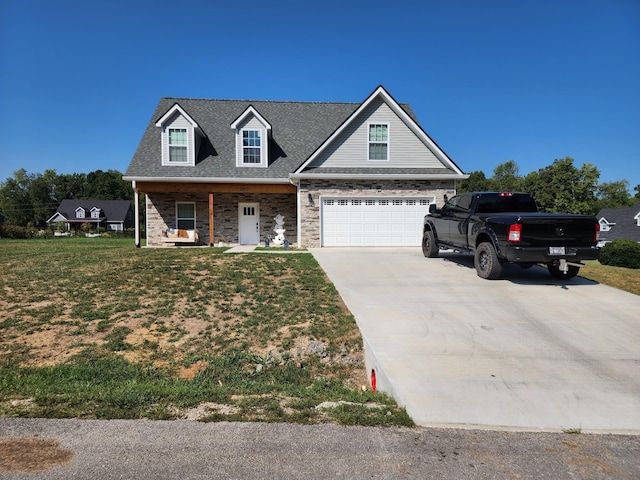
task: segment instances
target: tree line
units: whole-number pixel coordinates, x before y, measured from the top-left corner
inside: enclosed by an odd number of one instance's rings
[[[498,165],[493,172],[493,176],[489,178],[481,171],[474,171],[469,174],[469,178],[461,182],[458,188],[458,193],[478,191],[505,191],[530,193],[535,199],[541,211],[553,213],[567,213],[595,215],[603,208],[615,208],[632,206],[640,201],[640,185],[634,186],[635,196],[630,195],[630,183],[626,180],[598,183],[600,173],[595,165],[587,163],[578,168],[570,156],[563,159],[557,159],[550,165],[525,175],[520,175],[518,165],[513,159]]]
[[[42,174],[36,174],[28,173],[24,168],[14,172],[13,176],[0,183],[0,212],[4,214],[6,218],[4,222],[23,227],[46,227],[46,222],[55,212],[63,199],[73,199],[128,200],[133,201],[134,195],[131,183],[122,179],[123,174],[116,170],[101,171],[97,170],[89,173],[57,174],[55,170],[48,169]]]

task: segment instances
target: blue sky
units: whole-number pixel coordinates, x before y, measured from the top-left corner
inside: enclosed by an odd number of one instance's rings
[[[490,177],[496,165],[513,159],[523,175],[551,164],[556,158],[573,157],[577,166],[594,163],[601,172],[600,182],[628,179],[632,188],[640,183],[640,0],[504,0],[340,1],[308,2],[300,0],[245,1],[85,0],[0,0],[0,182],[21,167],[34,174],[52,168],[61,173],[114,169],[124,173],[160,97],[362,102],[380,83],[401,103],[410,103],[424,129],[466,173],[480,169]]]

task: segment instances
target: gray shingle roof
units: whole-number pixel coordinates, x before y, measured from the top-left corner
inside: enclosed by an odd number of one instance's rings
[[[132,223],[133,219],[132,212],[127,219],[127,215],[132,211],[131,206],[131,202],[127,200],[85,200],[63,199],[56,212],[61,214],[68,220],[75,220],[76,216],[75,212],[78,207],[83,207],[89,216],[83,220],[91,219],[89,213],[93,207],[101,208],[101,221],[114,222],[121,222]]]
[[[606,208],[601,210],[597,215],[598,220],[605,218],[611,225],[610,231],[601,231],[599,237],[601,241],[611,241],[617,239],[629,239],[640,242],[640,227],[633,218],[640,212],[640,202],[634,206],[630,207],[616,208]]]
[[[269,101],[188,99],[181,98],[162,98],[159,103],[124,176],[136,178],[220,178],[275,179],[287,180],[289,174],[299,166],[359,107],[359,103],[291,102]],[[154,124],[177,102],[198,124],[207,137],[201,146],[195,166],[161,166],[161,129]],[[269,145],[269,168],[258,168],[236,167],[235,137],[231,125],[251,104],[272,126],[272,139]],[[412,110],[408,105],[401,106],[415,120]]]

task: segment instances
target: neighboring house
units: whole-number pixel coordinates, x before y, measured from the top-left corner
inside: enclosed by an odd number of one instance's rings
[[[123,178],[132,181],[136,196],[136,213],[139,209],[138,194],[146,193],[147,245],[161,245],[170,229],[198,230],[200,242],[211,245],[222,239],[230,243],[259,244],[268,236],[275,237],[276,217],[284,216],[284,235],[291,243],[303,247],[421,245],[423,217],[432,202],[442,203],[445,195],[453,196],[458,182],[468,177],[422,129],[409,106],[398,104],[383,87],[378,87],[361,103],[255,101],[166,98],[161,99]],[[139,247],[139,224],[136,220],[136,243]]]
[[[64,223],[66,230],[76,229],[84,224],[88,223],[105,230],[116,231],[121,231],[134,226],[134,219],[132,206],[130,201],[126,200],[81,200],[63,199],[55,214],[47,220],[48,224]]]
[[[596,215],[600,224],[599,244],[603,245],[611,241],[618,239],[629,239],[640,243],[640,202],[633,207],[611,208],[604,208]]]

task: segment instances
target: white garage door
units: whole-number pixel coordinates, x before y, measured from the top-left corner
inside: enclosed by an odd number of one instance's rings
[[[322,230],[322,246],[417,246],[421,245],[423,218],[428,212],[429,204],[436,201],[432,198],[403,198],[384,197],[380,198],[322,198],[321,226]]]

